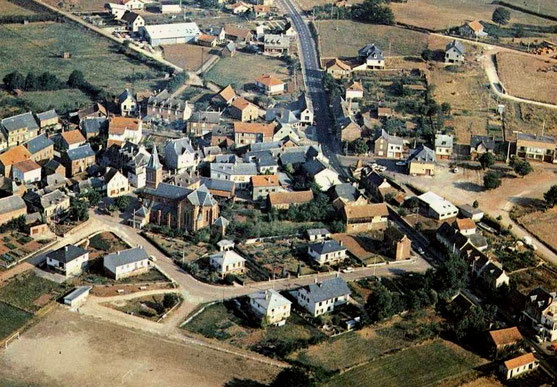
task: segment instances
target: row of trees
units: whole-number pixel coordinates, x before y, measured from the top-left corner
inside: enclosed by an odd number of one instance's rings
[[[313,12],[317,19],[350,19],[357,20],[362,22],[376,24],[393,25],[395,22],[394,14],[388,4],[391,1],[385,0],[366,0],[360,4],[355,4],[350,7],[337,7],[332,4],[314,7]]]
[[[483,178],[484,188],[488,189],[488,190],[497,188],[501,185],[502,181],[503,173],[498,171],[490,170],[485,173]],[[512,162],[511,165],[515,173],[523,178],[534,170],[528,161],[515,158]],[[490,153],[483,153],[479,158],[480,165],[483,170],[488,169],[494,166],[496,160],[494,155]]]

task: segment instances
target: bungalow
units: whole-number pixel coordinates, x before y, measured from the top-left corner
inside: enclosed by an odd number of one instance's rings
[[[538,161],[544,161],[553,163],[557,163],[557,154],[556,150],[557,144],[555,138],[550,136],[541,136],[523,133],[516,133],[516,156],[524,159]]]
[[[134,33],[138,33],[140,28],[145,26],[145,21],[142,16],[134,12],[126,11],[123,15],[120,20],[126,23],[126,27],[130,32]]]
[[[352,71],[350,66],[341,60],[336,58],[323,59],[323,67],[327,73],[331,75],[334,79],[340,79],[345,78],[350,76]]]
[[[47,267],[62,274],[67,278],[80,275],[83,271],[83,270],[87,265],[89,257],[89,253],[86,249],[73,245],[67,245],[54,251],[47,253],[46,260]]]
[[[235,122],[234,125],[234,139],[235,143],[239,146],[252,144],[260,142],[271,142],[273,138],[274,131],[276,126],[274,123],[268,124],[255,123]]]
[[[38,135],[39,127],[31,111],[18,115],[2,119],[0,122],[0,128],[2,133],[6,139],[7,147],[10,148],[26,142]]]
[[[358,81],[354,81],[347,89],[346,87],[345,95],[345,99],[347,100],[358,99],[362,99],[364,94],[364,89],[361,82]]]
[[[501,365],[500,369],[506,380],[509,380],[536,369],[539,367],[539,362],[532,353],[527,353],[506,361]]]
[[[252,176],[258,175],[256,163],[212,163],[210,166],[210,177],[213,179],[222,179],[235,182],[236,186],[240,188],[248,188]]]
[[[270,193],[268,196],[270,207],[281,210],[286,210],[292,205],[298,205],[310,202],[313,200],[313,190],[308,190],[306,191],[284,192],[278,192]]]
[[[474,159],[481,155],[485,153],[494,153],[495,147],[495,142],[494,137],[490,136],[472,135],[470,139],[470,150],[471,158]]]
[[[381,69],[385,67],[385,62],[382,51],[374,44],[368,44],[361,49],[360,49],[358,53],[360,58],[364,60],[368,69]]]
[[[279,180],[277,175],[258,175],[251,177],[252,191],[252,200],[256,201],[262,199],[266,199],[270,193],[275,192],[281,191]]]
[[[322,282],[317,282],[300,288],[297,292],[297,301],[300,306],[305,309],[314,317],[333,311],[336,306],[345,304],[349,301],[351,292],[346,282],[341,277],[337,275],[337,277],[326,280]]]
[[[391,135],[387,132],[385,130],[381,129],[377,137],[374,142],[374,154],[378,157],[383,157],[397,159],[401,159],[403,156],[403,138],[393,135]]]
[[[126,90],[119,95],[118,100],[118,104],[120,109],[120,113],[122,117],[132,116],[136,116],[138,112],[138,106],[136,98],[133,95],[127,88]]]
[[[290,37],[280,34],[281,35],[273,34],[265,34],[263,39],[264,45],[264,53],[267,55],[280,56],[286,54],[288,54],[291,42]]]
[[[24,200],[20,196],[16,195],[13,195],[1,198],[0,199],[0,226],[14,219],[27,214],[27,207]]]
[[[308,247],[308,255],[320,265],[327,264],[333,264],[342,261],[347,257],[346,253],[347,249],[340,244],[335,240],[327,240],[311,244]]]
[[[246,269],[245,264],[246,260],[234,251],[232,250],[224,250],[210,256],[209,260],[211,268],[222,278],[229,274],[244,274]]]
[[[75,175],[86,171],[87,168],[95,164],[95,160],[96,156],[94,151],[92,149],[90,144],[85,144],[73,149],[66,151],[63,155],[63,161],[65,165],[66,169],[66,173],[67,177],[72,177]]]
[[[237,97],[239,98],[234,99],[229,108],[229,112],[232,117],[239,120],[243,122],[255,120],[259,117],[259,108],[255,105],[242,97]]]
[[[107,197],[112,198],[121,196],[126,194],[130,192],[130,187],[128,178],[124,176],[121,172],[114,168],[109,168],[104,176],[106,187]]]
[[[259,90],[267,95],[277,95],[281,94],[285,92],[286,84],[281,80],[273,76],[267,74],[256,78],[255,83],[256,86]]]
[[[436,134],[435,139],[435,154],[438,159],[447,159],[451,158],[453,149],[453,136],[444,134]]]
[[[141,141],[142,135],[142,120],[137,118],[123,117],[112,117],[109,122],[107,147],[109,147],[114,144],[120,146],[122,146],[127,140],[137,145]]]
[[[318,229],[308,229],[306,232],[309,241],[313,241],[329,239],[331,235],[330,231],[324,228],[320,228]]]
[[[218,40],[216,36],[204,34],[201,34],[197,39],[197,43],[202,46],[211,47],[213,48],[217,46]]]
[[[150,256],[144,248],[140,247],[136,247],[125,250],[117,251],[113,253],[105,255],[103,258],[103,266],[106,273],[113,278],[117,280],[134,276],[148,272],[150,268]]]
[[[169,140],[164,147],[164,157],[167,167],[174,170],[181,171],[188,168],[195,168],[199,162],[197,153],[194,150],[192,146],[191,141],[188,137],[183,137],[185,138]]]
[[[41,179],[41,166],[31,159],[27,159],[14,164],[12,167],[12,171],[13,179],[17,182],[21,182],[25,184],[29,184],[39,182]]]
[[[31,159],[31,153],[22,145],[18,145],[8,150],[0,155],[0,174],[8,177],[11,176],[11,171],[13,164],[29,159]]]
[[[62,150],[67,150],[74,149],[85,144],[86,140],[85,138],[79,130],[75,129],[76,130],[66,131],[61,133],[60,138],[60,146]]]
[[[419,199],[420,203],[426,210],[427,216],[428,216],[439,221],[444,220],[456,218],[458,214],[458,208],[449,201],[434,193],[434,192],[429,191],[417,197]]]
[[[475,20],[474,21],[466,22],[463,26],[459,27],[459,31],[460,35],[473,38],[482,38],[488,35],[484,30],[484,27],[479,21]]]
[[[291,302],[277,292],[273,288],[248,295],[250,301],[250,305],[253,311],[256,315],[261,316],[265,324],[278,326],[282,326],[286,323],[286,319],[290,316]]]
[[[433,176],[435,173],[436,156],[434,151],[424,145],[420,145],[419,147],[413,150],[407,160],[408,172],[412,176],[420,175]]]
[[[313,178],[318,185],[322,191],[327,191],[333,186],[341,183],[338,173],[331,169],[325,166],[322,161],[318,160],[309,160],[303,164],[303,169],[307,176]]]
[[[58,129],[61,127],[60,123],[60,119],[57,112],[53,109],[47,111],[36,114],[37,121],[41,130],[44,131],[48,129]]]
[[[386,229],[388,224],[388,209],[386,203],[376,203],[372,204],[352,206],[345,206],[342,210],[342,215],[346,228],[346,233],[356,233],[379,230],[380,231]]]
[[[496,354],[511,347],[518,347],[523,343],[523,338],[517,327],[511,327],[507,328],[489,331],[488,333],[490,341],[490,345]]]
[[[42,134],[32,139],[25,144],[24,145],[31,154],[31,159],[37,162],[45,160],[49,160],[53,159],[54,155],[54,142],[44,134]]]
[[[384,235],[384,240],[389,248],[391,255],[396,261],[409,259],[412,255],[411,248],[411,241],[408,236],[395,227],[391,226],[385,230]]]
[[[463,46],[461,42],[456,40],[453,40],[445,46],[445,64],[460,64],[464,62],[464,57],[465,51]]]

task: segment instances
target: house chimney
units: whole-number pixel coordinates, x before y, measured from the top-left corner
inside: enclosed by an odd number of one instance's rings
[[[65,251],[68,251],[68,247],[69,248],[67,244],[65,247]]]
[[[317,284],[318,284],[318,279],[316,276],[314,279],[314,283]]]

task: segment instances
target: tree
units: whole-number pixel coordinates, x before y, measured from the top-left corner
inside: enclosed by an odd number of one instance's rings
[[[131,197],[127,196],[120,196],[116,198],[114,203],[118,208],[121,212],[122,212],[126,211],[129,206],[130,205],[132,200]]]
[[[354,153],[359,154],[364,154],[368,152],[369,148],[366,142],[362,138],[358,138],[349,144],[349,148],[351,148]]]
[[[270,385],[272,387],[282,387],[286,386],[291,387],[313,387],[315,384],[310,378],[306,372],[302,369],[297,367],[291,367],[282,370],[275,378]]]
[[[446,102],[443,102],[441,105],[441,111],[445,114],[450,114],[452,109],[450,103]]]
[[[501,185],[501,179],[499,175],[499,174],[494,171],[488,171],[484,176],[483,180],[484,184],[484,187],[489,190],[497,188]]]
[[[393,25],[395,21],[394,13],[392,11],[389,6],[384,4],[386,0],[365,0],[363,4],[358,7],[354,7],[352,14],[353,18],[369,23],[378,24]]]
[[[467,270],[468,268],[466,262],[461,257],[456,254],[449,254],[449,256],[440,264],[435,272],[431,271],[431,269],[426,273],[426,277],[432,277],[431,281],[433,287],[437,292],[441,293],[443,297],[452,295],[460,289],[465,287],[467,282]]]
[[[72,220],[79,221],[84,221],[88,220],[89,216],[88,209],[88,205],[84,200],[77,198],[72,198],[70,202],[70,216]]]
[[[515,160],[513,167],[513,170],[519,175],[523,177],[527,175],[533,171],[533,169],[529,162],[524,160]]]
[[[32,91],[40,89],[39,88],[39,83],[38,79],[33,73],[29,72],[26,77],[25,80],[25,84],[24,89],[28,91]]]
[[[102,198],[101,194],[98,192],[94,190],[90,190],[92,191],[87,192],[86,196],[89,202],[90,206],[92,206],[94,207],[98,205]]]
[[[510,20],[511,14],[509,10],[503,7],[499,7],[494,10],[494,11],[492,15],[492,21],[499,25],[499,26],[508,24],[509,20]]]
[[[8,90],[23,89],[24,89],[25,85],[25,79],[21,73],[17,71],[8,74],[3,78],[3,82],[5,86]]]
[[[424,51],[423,49],[421,56],[424,61],[428,61],[432,60],[434,55],[433,56],[433,51],[429,50],[430,49],[425,49]]]
[[[285,171],[290,174],[294,174],[295,171],[293,165],[290,163],[288,163],[285,168]]]
[[[365,310],[369,318],[373,321],[379,321],[392,316],[404,310],[406,306],[398,293],[392,293],[383,285],[379,283],[375,288],[373,292],[369,295],[365,305]]]
[[[165,309],[169,309],[176,305],[178,298],[175,293],[168,293],[164,295],[163,300],[163,305]]]
[[[74,70],[70,75],[67,82],[69,87],[74,88],[79,88],[85,84],[86,82],[84,76],[82,72],[78,70]]]
[[[495,163],[495,158],[492,153],[487,152],[483,154],[482,154],[478,160],[479,161],[482,168],[483,169],[491,168]]]
[[[479,203],[476,199],[473,203],[473,207],[475,208],[479,208]]]
[[[557,203],[557,185],[553,185],[545,194],[544,192],[544,198],[549,208],[550,207],[554,207]]]

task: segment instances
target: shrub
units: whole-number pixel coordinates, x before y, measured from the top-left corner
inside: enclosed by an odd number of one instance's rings
[[[501,179],[498,173],[494,171],[488,171],[484,176],[483,180],[484,184],[484,187],[489,190],[497,188],[501,185]]]

